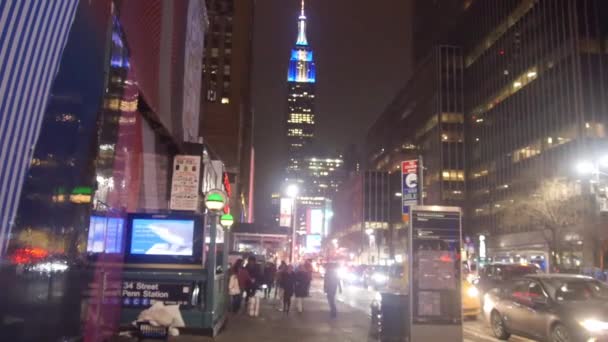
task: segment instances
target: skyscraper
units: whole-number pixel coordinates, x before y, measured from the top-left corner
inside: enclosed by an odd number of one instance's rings
[[[287,161],[286,178],[290,181],[303,181],[305,171],[305,158],[309,155],[314,136],[315,118],[314,104],[315,96],[315,66],[313,58],[313,52],[308,43],[306,35],[306,19],[304,8],[304,0],[302,0],[301,12],[298,21],[298,34],[296,44],[291,53],[287,77],[288,85],[287,113],[286,117]]]

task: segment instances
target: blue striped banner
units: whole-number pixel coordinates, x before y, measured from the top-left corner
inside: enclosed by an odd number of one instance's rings
[[[23,183],[39,134],[52,83],[57,73],[62,52],[65,46],[79,0],[0,0],[0,256],[5,253],[18,204]]]

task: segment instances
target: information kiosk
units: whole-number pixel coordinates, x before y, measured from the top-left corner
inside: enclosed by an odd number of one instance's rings
[[[431,206],[412,206],[409,235],[410,267],[409,305],[410,311],[410,341],[416,342],[433,341],[462,341],[461,286],[460,264],[461,236],[461,210],[457,207]]]

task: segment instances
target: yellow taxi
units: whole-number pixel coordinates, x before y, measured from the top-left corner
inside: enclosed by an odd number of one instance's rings
[[[461,287],[462,295],[462,307],[463,315],[465,319],[477,319],[477,317],[481,312],[481,305],[479,293],[478,289],[471,282],[463,278]]]

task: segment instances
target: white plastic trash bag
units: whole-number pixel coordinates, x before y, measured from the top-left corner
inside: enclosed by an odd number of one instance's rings
[[[174,328],[184,327],[185,325],[178,305],[165,305],[161,302],[157,302],[149,308],[141,312],[138,317],[136,322],[148,321],[152,325],[170,328],[169,332],[173,336],[179,335],[179,330]]]

